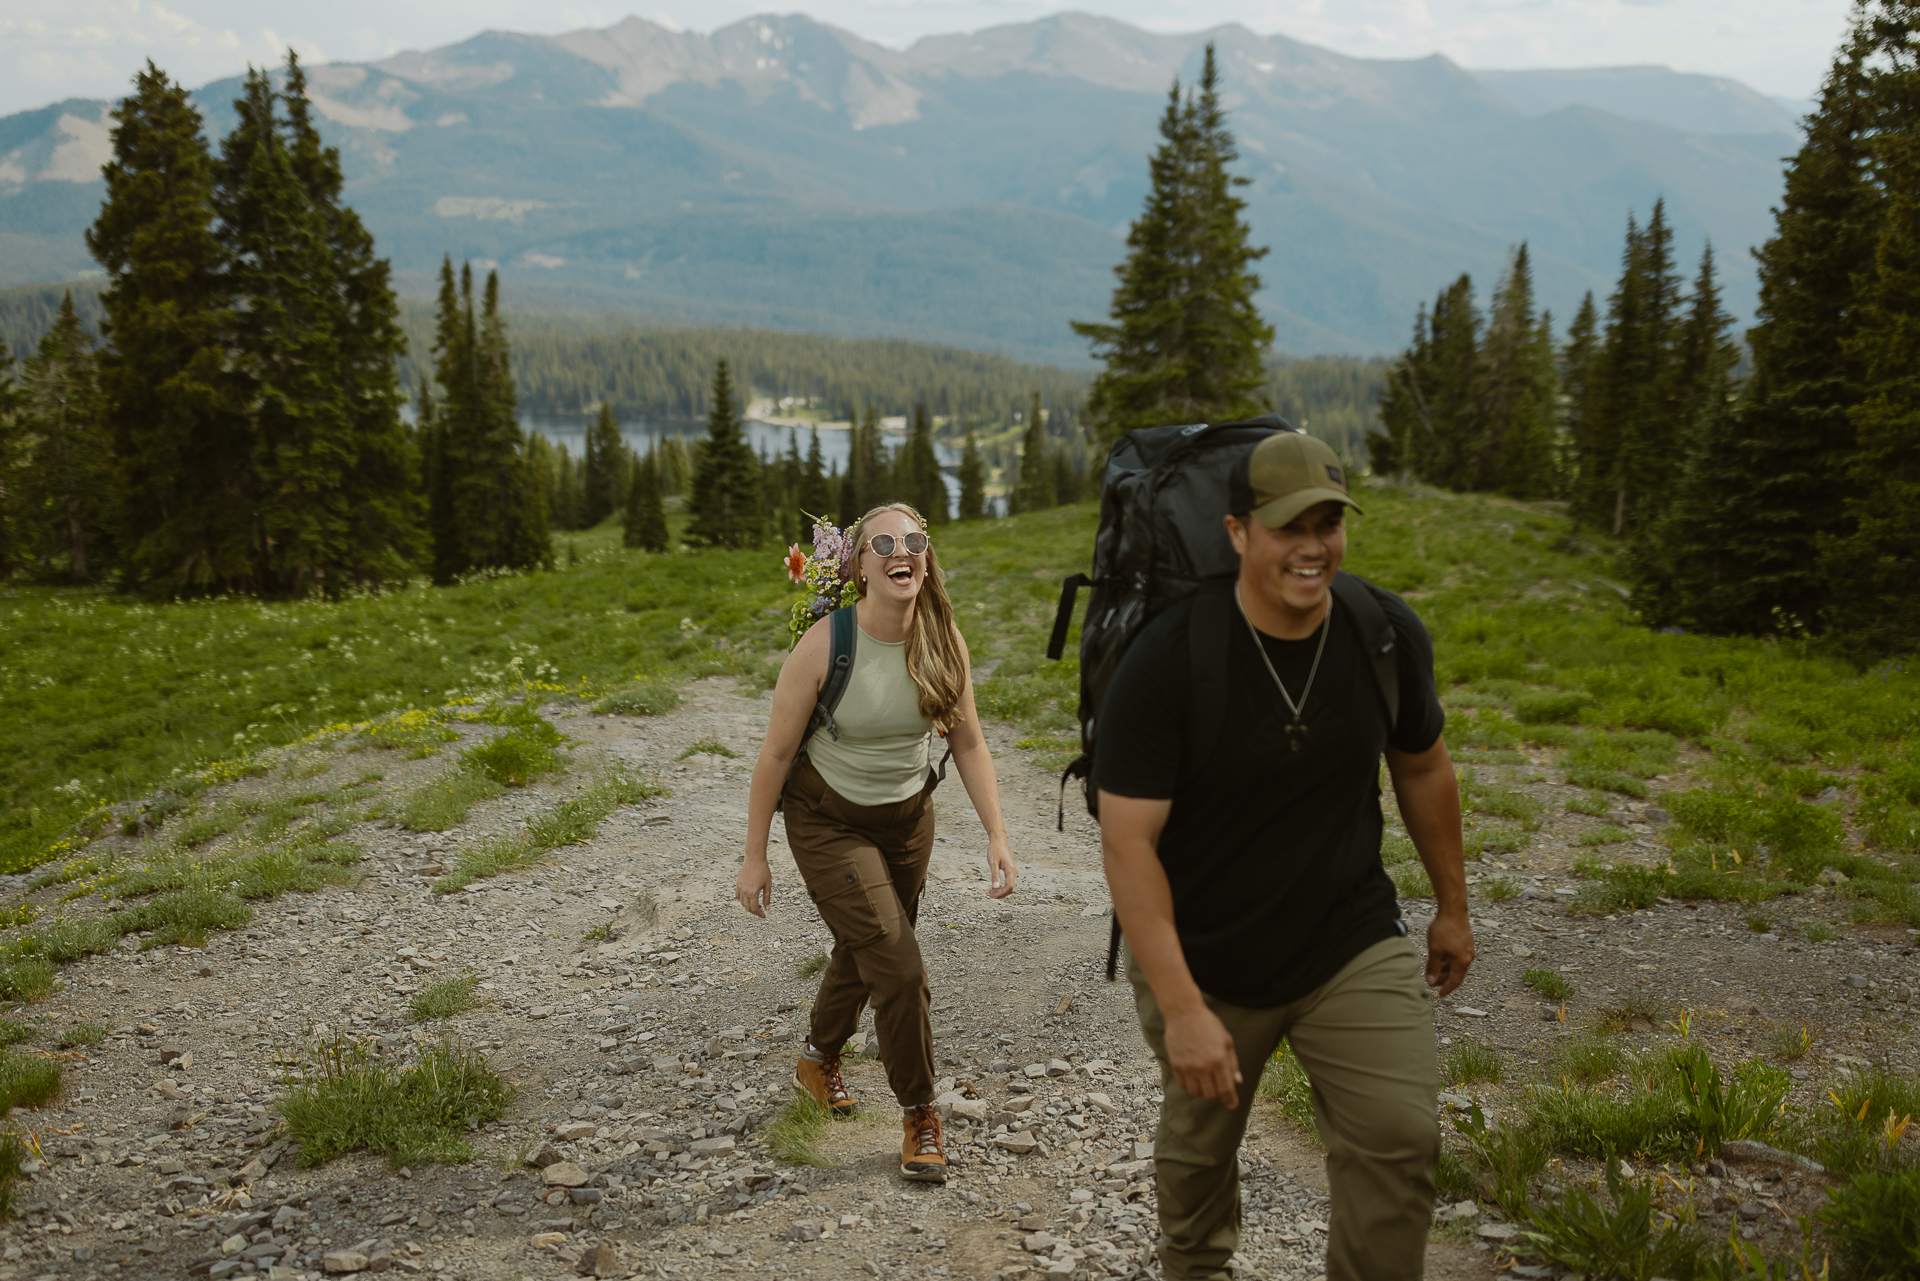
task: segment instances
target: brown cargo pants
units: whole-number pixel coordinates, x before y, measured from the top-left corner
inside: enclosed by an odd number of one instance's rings
[[[812,1009],[810,1039],[815,1048],[832,1056],[857,1029],[864,1006],[872,1003],[878,1040],[890,1086],[902,1107],[916,1107],[933,1101],[934,1070],[928,981],[914,930],[919,898],[927,872],[935,826],[930,787],[905,802],[877,807],[852,804],[833,791],[804,755],[792,768],[782,793],[786,832],[798,870],[835,943]]]
[[[1155,1144],[1161,1259],[1168,1281],[1213,1281],[1231,1276],[1226,1265],[1240,1242],[1241,1213],[1237,1154],[1263,1070],[1284,1036],[1310,1078],[1316,1124],[1325,1148],[1331,1200],[1326,1281],[1418,1281],[1423,1272],[1438,1156],[1437,1071],[1431,1009],[1418,952],[1410,939],[1396,936],[1367,948],[1320,988],[1285,1006],[1263,1009],[1234,1006],[1208,995],[1205,1000],[1233,1037],[1243,1079],[1233,1111],[1182,1090],[1167,1069],[1164,1020],[1147,979],[1129,952],[1127,969],[1144,1035],[1162,1068],[1164,1099]]]

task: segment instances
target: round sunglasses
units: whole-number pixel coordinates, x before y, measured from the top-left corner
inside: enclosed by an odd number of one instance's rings
[[[900,537],[885,533],[874,535],[866,541],[865,548],[882,557],[890,557],[900,550],[909,555],[917,556],[926,553],[930,543],[929,537],[925,532],[915,531]]]

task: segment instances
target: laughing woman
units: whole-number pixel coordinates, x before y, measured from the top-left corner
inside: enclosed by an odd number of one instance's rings
[[[797,1067],[797,1082],[834,1114],[850,1114],[855,1104],[841,1077],[840,1052],[870,1002],[890,1087],[904,1110],[901,1174],[912,1181],[945,1182],[946,1170],[934,1093],[929,987],[913,927],[934,837],[930,743],[935,731],[946,735],[962,782],[988,836],[989,896],[1012,894],[1016,878],[1003,823],[993,762],[978,721],[967,655],[922,517],[903,503],[869,510],[849,534],[857,590],[855,644],[850,677],[832,718],[834,731],[807,732],[830,662],[830,617],[815,623],[786,660],[775,687],[771,720],[752,778],[747,841],[735,895],[746,909],[763,918],[773,899],[766,841],[778,800],[796,867],[836,943],[811,1012],[810,1036]]]

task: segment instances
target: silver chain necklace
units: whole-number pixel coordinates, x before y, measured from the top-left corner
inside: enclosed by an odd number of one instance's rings
[[[1235,600],[1256,649],[1293,717],[1292,722],[1285,726],[1290,753],[1297,754],[1305,749],[1309,728],[1302,719],[1305,704],[1310,695],[1330,629],[1331,599],[1319,630],[1320,638],[1305,687],[1298,703],[1294,701],[1278,674],[1262,642],[1260,634],[1245,611],[1239,584],[1235,584]]]

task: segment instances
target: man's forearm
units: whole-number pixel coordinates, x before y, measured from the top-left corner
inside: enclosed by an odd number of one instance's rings
[[[1202,996],[1185,959],[1176,928],[1170,886],[1151,841],[1103,834],[1103,862],[1117,916],[1131,951],[1139,963],[1163,1012],[1172,1017],[1203,1006]]]
[[[1466,911],[1467,902],[1462,831],[1458,787],[1448,760],[1445,768],[1430,768],[1395,779],[1396,796],[1406,830],[1433,885],[1439,912]]]

